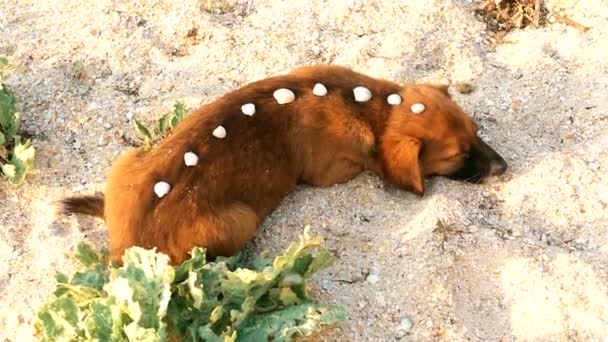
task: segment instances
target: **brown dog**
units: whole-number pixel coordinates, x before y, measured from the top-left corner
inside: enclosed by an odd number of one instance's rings
[[[182,263],[193,246],[205,246],[210,257],[236,254],[253,237],[262,221],[298,183],[325,186],[348,181],[365,170],[371,170],[389,183],[419,195],[424,194],[424,177],[438,175],[475,182],[487,176],[504,174],[508,164],[477,136],[477,125],[451,100],[446,87],[427,85],[402,85],[369,77],[339,66],[321,65],[299,68],[287,75],[269,78],[249,84],[193,112],[164,140],[147,152],[137,149],[130,150],[116,161],[110,173],[104,198],[92,196],[69,198],[63,201],[65,212],[86,214],[105,218],[109,233],[110,258],[118,264],[125,249],[135,245],[147,248],[155,247],[170,256],[173,263]]]

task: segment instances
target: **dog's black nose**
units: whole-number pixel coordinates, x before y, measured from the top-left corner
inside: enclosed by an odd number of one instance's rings
[[[497,176],[501,175],[505,173],[508,167],[508,165],[504,159],[500,158],[495,160],[494,160],[490,163],[489,168],[489,175],[493,176]]]

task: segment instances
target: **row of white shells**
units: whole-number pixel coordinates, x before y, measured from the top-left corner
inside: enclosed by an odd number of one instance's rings
[[[278,104],[287,104],[295,101],[295,94],[290,90],[286,88],[281,88],[274,91],[273,96]],[[353,94],[356,102],[367,102],[371,100],[372,94],[368,88],[361,86],[353,88]],[[154,192],[160,198],[164,197],[171,189],[171,185],[163,180],[154,184]],[[186,166],[190,167],[198,165],[198,155],[191,151],[184,153],[184,162]],[[253,116],[256,112],[255,104],[251,103],[246,103],[241,106],[241,110],[244,115]],[[328,91],[326,87],[320,83],[316,83],[313,88],[313,94],[320,97],[327,95]],[[400,94],[390,94],[386,99],[387,103],[394,106],[400,105],[402,101]],[[213,130],[212,135],[219,139],[224,139],[227,134],[226,129],[220,125]],[[413,113],[418,114],[424,112],[426,108],[424,104],[420,103],[415,103],[410,108]]]

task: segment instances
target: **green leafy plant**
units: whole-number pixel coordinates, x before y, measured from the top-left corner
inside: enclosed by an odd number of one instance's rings
[[[21,120],[21,114],[17,110],[15,97],[11,90],[5,85],[0,82],[0,169],[9,182],[15,185],[21,185],[23,182],[29,170],[33,167],[35,155],[34,147],[29,139],[22,142],[21,136],[18,134]],[[4,67],[8,64],[8,60],[4,57],[0,56],[0,68]]]
[[[48,302],[39,309],[35,323],[38,339],[44,341],[77,341],[84,340],[113,341],[164,341],[168,340],[199,341],[287,341],[296,336],[308,336],[326,326],[344,320],[345,314],[342,308],[314,303],[308,293],[308,280],[317,272],[331,265],[335,259],[323,245],[322,237],[310,237],[307,228],[298,241],[291,244],[284,253],[273,260],[264,253],[254,258],[246,258],[242,255],[208,262],[205,257],[205,250],[199,247],[192,249],[190,258],[177,267],[170,266],[166,255],[137,247],[128,248],[123,257],[123,267],[108,266],[106,253],[94,251],[87,243],[80,243],[74,257],[85,267],[70,278],[58,272],[56,289]]]
[[[144,149],[148,150],[156,142],[163,139],[165,137],[184,119],[188,112],[188,110],[183,101],[176,101],[172,111],[165,114],[158,120],[156,125],[153,130],[149,128],[137,119],[134,120],[135,127],[136,131],[143,141]]]

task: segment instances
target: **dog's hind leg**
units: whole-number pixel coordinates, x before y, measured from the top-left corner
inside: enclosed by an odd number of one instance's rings
[[[188,253],[195,245],[206,248],[208,258],[214,258],[218,256],[231,256],[242,250],[248,241],[252,239],[257,231],[260,220],[255,211],[249,206],[240,202],[232,204],[197,215],[192,222],[185,222],[170,235],[167,248],[173,263],[180,263],[188,258]]]

